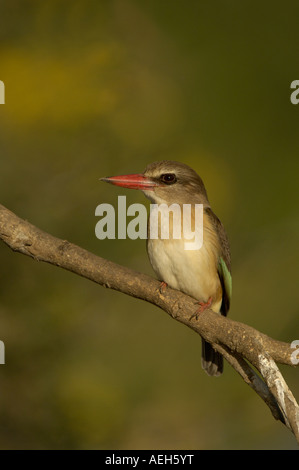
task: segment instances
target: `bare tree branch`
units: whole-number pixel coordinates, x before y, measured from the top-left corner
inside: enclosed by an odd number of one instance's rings
[[[196,300],[178,291],[168,288],[162,294],[159,289],[160,283],[153,278],[99,257],[67,241],[59,239],[43,231],[17,216],[0,204],[0,238],[14,251],[22,253],[36,260],[46,262],[65,269],[104,286],[151,303],[159,307],[175,319],[192,329],[213,345],[214,348],[220,352],[243,379],[264,401],[270,409],[274,417],[284,423],[294,434],[299,444],[299,408],[297,403],[277,367],[276,363],[293,366],[291,345],[271,338],[247,325],[219,315],[211,310],[207,310],[196,319],[191,317],[197,307]],[[252,366],[261,374],[262,378],[255,372]]]
[[[285,423],[292,431],[296,437],[296,438],[299,443],[299,409],[295,399],[292,393],[288,387],[282,375],[274,361],[269,354],[261,353],[259,356],[260,370],[271,392],[276,399],[284,416]]]

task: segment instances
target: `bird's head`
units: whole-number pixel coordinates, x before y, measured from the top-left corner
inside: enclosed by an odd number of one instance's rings
[[[148,165],[143,174],[133,174],[101,178],[101,180],[122,187],[141,190],[152,202],[160,204],[163,203],[169,204],[178,203],[182,204],[197,203],[209,204],[205,187],[202,180],[196,172],[187,165],[179,162],[165,160],[152,163]]]

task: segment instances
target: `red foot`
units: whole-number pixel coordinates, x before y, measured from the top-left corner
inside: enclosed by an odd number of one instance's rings
[[[159,289],[159,292],[162,294],[165,292],[168,285],[166,282],[162,281],[161,282]]]
[[[212,302],[212,298],[211,296],[208,300],[208,302],[198,302],[196,303],[200,306],[199,307],[193,315],[191,315],[190,319],[194,318],[195,317],[197,321],[198,319],[198,315],[202,313],[207,309],[211,307]]]
[[[211,296],[208,300],[208,302],[198,302],[198,306],[199,304],[200,306],[197,311],[198,314],[201,313],[208,308],[210,308],[210,307],[212,303],[212,298]]]

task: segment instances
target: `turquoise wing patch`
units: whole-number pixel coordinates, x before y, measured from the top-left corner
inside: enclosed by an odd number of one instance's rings
[[[221,256],[219,259],[219,265],[218,267],[220,276],[223,278],[224,284],[224,285],[228,299],[231,300],[232,294],[232,277],[230,271],[229,271],[225,262]]]

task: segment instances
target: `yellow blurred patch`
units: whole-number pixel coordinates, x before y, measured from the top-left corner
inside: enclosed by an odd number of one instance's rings
[[[1,67],[4,73],[6,86],[6,114],[11,122],[24,126],[31,126],[43,120],[47,123],[64,124],[72,125],[72,124],[108,114],[114,109],[119,100],[119,95],[115,81],[107,71],[116,64],[120,55],[120,48],[115,44],[94,44],[90,47],[74,54],[58,54],[48,50],[43,56],[40,51],[19,48],[6,50],[1,54]]]

